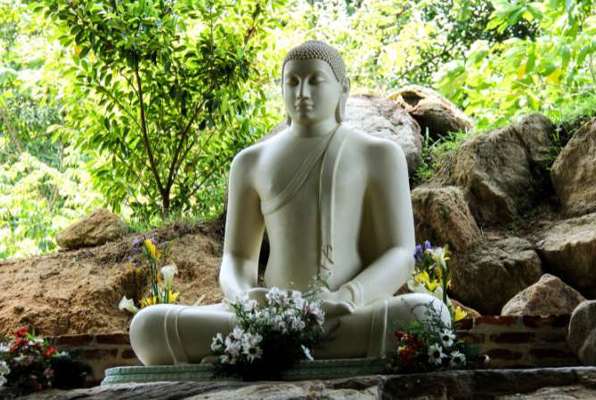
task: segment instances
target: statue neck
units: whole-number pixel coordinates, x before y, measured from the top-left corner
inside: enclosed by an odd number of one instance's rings
[[[339,124],[334,118],[330,119],[327,119],[317,123],[307,125],[292,121],[290,127],[290,132],[294,135],[299,137],[308,138],[323,137],[331,134],[334,130]]]

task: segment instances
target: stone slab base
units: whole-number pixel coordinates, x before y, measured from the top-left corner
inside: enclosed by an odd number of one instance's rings
[[[105,377],[101,384],[106,385],[124,383],[138,383],[180,381],[205,382],[212,381],[217,378],[215,368],[210,364],[190,364],[186,365],[140,366],[129,366],[110,368],[105,371]],[[281,380],[288,381],[319,379],[331,379],[380,374],[384,371],[386,361],[382,359],[368,358],[359,359],[300,361],[296,366],[282,373]],[[241,380],[236,378],[226,378],[226,380]]]

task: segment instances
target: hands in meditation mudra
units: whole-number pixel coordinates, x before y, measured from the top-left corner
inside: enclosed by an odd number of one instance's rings
[[[414,266],[415,238],[406,159],[398,144],[349,129],[342,122],[350,86],[343,61],[337,50],[322,42],[309,41],[289,51],[282,66],[282,91],[290,127],[280,133],[247,148],[237,154],[231,166],[224,247],[219,282],[225,298],[232,300],[244,294],[261,302],[270,287],[306,291],[317,276],[325,277],[330,290],[322,289],[321,298],[328,326],[334,327],[331,337],[312,353],[315,358],[381,357],[393,350],[392,344],[393,332],[398,325],[427,318],[425,306],[430,305],[437,311],[445,323],[450,325],[450,315],[444,303],[429,295],[417,294],[394,295],[410,276]],[[130,328],[131,345],[139,359],[145,365],[197,363],[209,355],[212,338],[219,332],[225,335],[235,326],[233,315],[223,303],[203,306],[156,305],[145,308],[135,315]],[[257,287],[258,259],[265,228],[270,242],[270,253],[264,276],[265,288]]]

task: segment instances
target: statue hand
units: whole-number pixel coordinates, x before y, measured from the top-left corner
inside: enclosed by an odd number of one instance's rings
[[[266,294],[269,292],[269,288],[259,287],[248,289],[247,294],[249,298],[256,301],[258,305],[263,305],[267,304]]]
[[[323,310],[325,314],[325,318],[328,319],[342,316],[350,314],[354,312],[354,305],[348,302],[342,301],[323,300],[321,305]]]

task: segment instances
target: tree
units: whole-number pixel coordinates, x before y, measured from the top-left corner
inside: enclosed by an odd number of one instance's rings
[[[218,0],[114,0],[103,2],[71,0],[41,0],[40,7],[64,27],[65,32],[60,39],[65,46],[73,44],[75,64],[72,69],[86,102],[72,105],[69,111],[70,128],[78,146],[91,156],[93,173],[100,188],[109,199],[113,209],[119,210],[123,202],[128,201],[135,212],[148,216],[160,213],[162,217],[193,207],[193,198],[204,183],[226,164],[238,149],[253,141],[257,132],[251,126],[249,118],[261,112],[265,97],[260,87],[259,72],[254,63],[263,46],[266,29],[273,24],[272,11],[283,5],[283,0],[245,0],[241,2]]]

